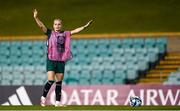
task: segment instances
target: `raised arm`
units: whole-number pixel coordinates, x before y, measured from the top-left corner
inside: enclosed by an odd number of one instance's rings
[[[74,34],[81,32],[83,30],[91,24],[93,20],[90,20],[86,25],[82,26],[71,31],[71,35]]]
[[[47,31],[47,29],[45,25],[39,20],[38,15],[38,11],[35,9],[34,8],[33,15],[35,20],[38,26],[39,26],[45,34]]]

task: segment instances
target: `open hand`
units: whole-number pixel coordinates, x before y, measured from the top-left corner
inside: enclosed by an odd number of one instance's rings
[[[33,11],[34,18],[37,18],[38,14],[38,12],[35,8]]]
[[[90,20],[84,27],[88,27],[93,21],[94,20]]]

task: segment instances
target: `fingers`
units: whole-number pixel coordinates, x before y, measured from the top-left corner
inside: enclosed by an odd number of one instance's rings
[[[87,23],[92,23],[94,21],[92,20],[91,20]]]
[[[93,21],[94,20],[90,20],[87,24],[90,25]]]
[[[35,8],[33,12],[36,13],[37,13],[37,10]]]
[[[35,18],[36,18],[38,13],[36,9],[34,9],[33,12]]]
[[[93,21],[94,20],[90,20],[87,24],[88,27]]]

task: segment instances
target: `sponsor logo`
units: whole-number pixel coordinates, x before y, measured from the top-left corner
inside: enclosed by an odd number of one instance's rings
[[[16,89],[16,93],[12,95],[9,97],[8,96],[8,101],[2,104],[3,105],[32,105],[32,103],[27,93],[25,88],[22,86],[20,88]]]

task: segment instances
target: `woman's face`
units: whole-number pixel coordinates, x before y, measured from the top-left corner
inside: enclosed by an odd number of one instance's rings
[[[61,20],[57,20],[59,19],[55,20],[54,21],[53,27],[55,32],[57,32],[61,30],[62,24],[61,25]]]

